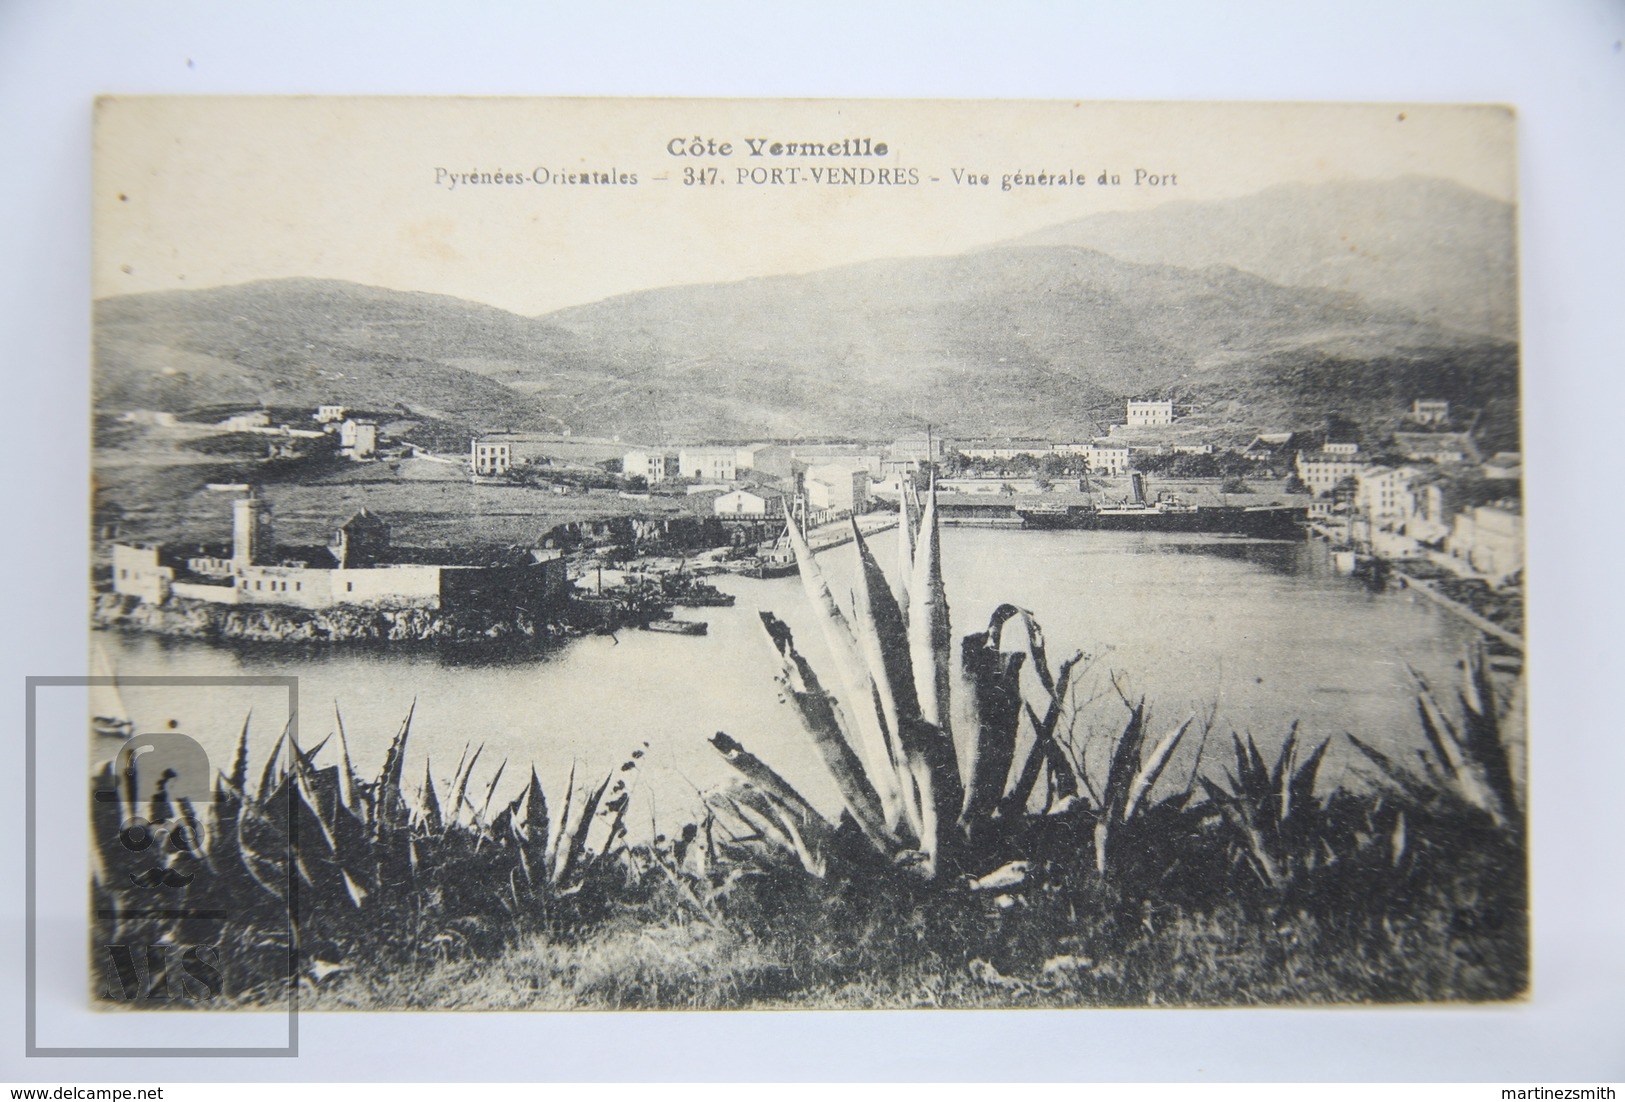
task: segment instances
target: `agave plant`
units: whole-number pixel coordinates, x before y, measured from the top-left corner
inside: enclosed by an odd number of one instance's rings
[[[822,679],[798,650],[788,625],[768,611],[760,617],[779,666],[779,678],[840,793],[846,816],[874,853],[928,881],[957,875],[977,883],[1011,860],[1030,813],[1064,812],[1078,807],[1078,774],[1057,741],[1057,729],[1067,708],[1069,679],[1082,654],[1071,656],[1052,672],[1042,632],[1032,614],[1009,604],[995,610],[986,629],[963,639],[962,662],[975,727],[961,743],[952,729],[951,622],[943,579],[934,484],[920,509],[907,493],[899,504],[899,566],[895,585],[889,585],[854,518],[852,528],[858,563],[844,607],[792,519],[786,517],[803,587],[832,660],[832,679]],[[726,793],[712,807],[748,827],[754,840],[795,854],[803,869],[822,875],[833,828],[785,781],[725,733],[712,743],[741,774],[748,794]]]
[[[1418,749],[1417,756],[1425,780],[1416,777],[1383,752],[1350,735],[1351,742],[1391,785],[1419,804],[1431,803],[1441,796],[1484,814],[1496,828],[1515,832],[1520,829],[1521,817],[1518,789],[1507,745],[1502,736],[1501,707],[1490,679],[1482,641],[1469,645],[1460,664],[1464,675],[1457,696],[1461,721],[1448,717],[1428,681],[1412,667],[1411,674],[1417,685],[1417,706],[1422,729],[1432,752]]]
[[[249,724],[245,720],[232,766],[215,777],[213,799],[204,806],[169,799],[162,785],[146,800],[108,763],[95,786],[120,798],[94,803],[99,847],[95,882],[96,908],[116,944],[138,934],[159,941],[215,943],[222,921],[237,944],[229,959],[252,962],[253,976],[235,977],[235,987],[270,986],[286,975],[289,956],[327,975],[345,945],[476,946],[546,916],[593,884],[620,873],[629,795],[612,773],[595,786],[577,790],[573,771],[558,819],[554,820],[535,769],[512,802],[492,808],[505,763],[478,789],[472,782],[482,751],[465,752],[449,782],[438,790],[428,761],[422,785],[409,794],[403,776],[413,715],[410,711],[391,741],[378,777],[364,780],[351,760],[342,717],[335,708],[336,731],[311,750],[302,749],[290,724],[276,740],[255,781],[249,774]],[[113,871],[129,863],[120,838],[139,813],[141,824],[171,823],[170,835],[185,840],[164,857],[178,873],[163,911],[141,906]],[[318,758],[332,740],[337,743],[337,760],[322,767]],[[196,929],[199,914],[213,916],[214,930]]]

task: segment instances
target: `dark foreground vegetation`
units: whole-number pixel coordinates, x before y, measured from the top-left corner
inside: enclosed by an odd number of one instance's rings
[[[898,586],[890,588],[861,540],[852,608],[838,607],[812,556],[800,548],[804,581],[835,659],[827,689],[776,617],[762,617],[785,684],[846,805],[834,823],[738,741],[719,732],[712,744],[738,771],[738,783],[709,795],[702,819],[634,843],[625,821],[642,748],[611,776],[580,787],[573,776],[552,809],[534,772],[512,803],[492,804],[502,772],[466,752],[448,784],[406,779],[407,716],[376,778],[356,774],[339,720],[332,741],[305,751],[287,733],[251,772],[246,725],[233,767],[214,779],[213,799],[172,797],[164,780],[147,796],[110,767],[94,783],[121,798],[97,802],[97,944],[212,945],[222,1001],[254,1005],[285,1000],[291,973],[306,1007],[582,1007],[1114,1005],[1404,1002],[1515,999],[1528,985],[1525,822],[1487,666],[1478,649],[1468,653],[1453,701],[1418,680],[1418,719],[1429,748],[1404,763],[1355,738],[1369,781],[1357,791],[1318,783],[1327,744],[1308,745],[1292,731],[1268,761],[1249,737],[1209,742],[1205,767],[1179,779],[1164,774],[1182,740],[1209,737],[1193,720],[1163,729],[1136,699],[1108,718],[1078,715],[1068,683],[1081,655],[1051,667],[1041,630],[1027,613],[1006,605],[962,647],[977,729],[956,741],[948,729],[947,627],[932,502],[919,519],[906,503]],[[164,907],[222,914],[207,920],[144,912],[125,879],[132,852],[152,854],[190,883],[168,890]],[[150,849],[157,823],[179,824]]]

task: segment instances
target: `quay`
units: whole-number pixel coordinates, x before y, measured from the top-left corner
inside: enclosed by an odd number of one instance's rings
[[[1525,646],[1523,638],[1495,624],[1465,605],[1437,591],[1431,583],[1395,569],[1394,575],[1405,587],[1419,592],[1484,632],[1498,639],[1522,653]]]

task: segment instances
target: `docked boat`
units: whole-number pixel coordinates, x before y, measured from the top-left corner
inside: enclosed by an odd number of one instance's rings
[[[1024,527],[1040,529],[1087,529],[1113,531],[1230,534],[1266,539],[1300,539],[1307,519],[1307,508],[1281,505],[1197,505],[1168,492],[1159,493],[1153,500],[1147,497],[1143,475],[1137,472],[1132,474],[1130,495],[1118,501],[1067,505],[1041,503],[1015,509]]]
[[[100,646],[93,649],[93,668],[96,678],[89,687],[91,710],[90,726],[92,733],[98,736],[128,740],[136,731],[118,687],[117,678]]]
[[[653,619],[642,625],[645,630],[654,632],[695,636],[707,634],[708,628],[707,622],[676,619],[672,619]]]

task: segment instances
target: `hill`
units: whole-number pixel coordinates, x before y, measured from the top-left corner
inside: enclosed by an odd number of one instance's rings
[[[1418,395],[1450,399],[1459,409],[1491,410],[1502,437],[1516,438],[1517,374],[1509,207],[1448,183],[1412,181],[1280,188],[1242,199],[1100,216],[959,256],[878,260],[806,274],[640,291],[532,319],[453,298],[312,279],[109,298],[96,304],[96,403],[102,411],[139,407],[178,410],[219,403],[312,405],[321,400],[395,411],[466,429],[558,429],[660,443],[716,438],[880,437],[933,424],[954,435],[1086,435],[1119,414],[1125,397],[1163,395],[1214,406],[1236,431],[1293,424],[1326,406],[1361,421],[1389,419]]]
[[[399,292],[334,281],[279,280],[202,290],[119,296],[95,303],[95,404],[98,409],[150,408],[176,411],[221,404],[310,406],[337,400],[356,408],[398,411],[456,424],[548,428],[558,425],[532,401],[476,369],[545,362],[567,338],[540,323],[493,308],[445,296]]]
[[[1144,212],[1108,212],[1038,231],[1015,243],[1086,247],[1129,261],[1197,268],[1221,265],[1256,274],[1277,284],[1353,293],[1384,309],[1401,309],[1440,326],[1502,340],[1515,340],[1518,322],[1515,207],[1449,181],[1407,176],[1393,180],[1281,185],[1237,199],[1206,202],[1174,202]]]
[[[1404,311],[1376,309],[1355,294],[1287,287],[1223,266],[1197,270],[1129,262],[1077,247],[1028,245],[987,250],[956,257],[878,261],[806,275],[646,291],[548,315],[547,320],[593,349],[612,367],[597,393],[550,395],[546,384],[534,388],[622,431],[651,423],[661,437],[883,434],[931,422],[959,434],[1087,434],[1128,396],[1172,392],[1190,396],[1214,387],[1258,398],[1263,362],[1280,357],[1344,365],[1384,357],[1437,359],[1480,339],[1427,323]]]

